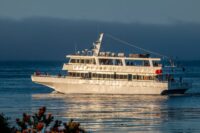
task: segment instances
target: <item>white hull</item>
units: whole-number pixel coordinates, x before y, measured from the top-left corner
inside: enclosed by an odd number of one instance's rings
[[[36,82],[36,83],[44,85],[54,89],[54,90],[59,92],[68,94],[69,93],[83,93],[88,94],[86,93],[105,94],[161,94],[163,91],[168,90],[168,83],[166,82],[148,81],[136,80],[130,81],[110,80],[107,79],[105,80],[92,79],[92,80],[73,78],[64,78],[52,77],[32,76],[32,81]],[[179,87],[180,88],[173,88],[176,89],[184,89]]]

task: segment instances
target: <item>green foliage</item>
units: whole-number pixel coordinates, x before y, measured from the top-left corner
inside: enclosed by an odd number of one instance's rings
[[[9,121],[8,123],[9,118],[5,117],[5,116],[2,112],[0,115],[0,132],[3,133],[10,133],[11,130],[9,126]]]
[[[9,127],[9,121],[8,123],[9,118],[5,117],[3,113],[1,114],[0,115],[0,133],[35,133],[39,132],[52,133],[85,133],[85,130],[81,128],[80,127],[80,123],[76,122],[74,122],[72,118],[68,123],[63,123],[62,121],[56,120],[51,128],[51,126],[54,118],[50,112],[47,116],[46,113],[46,107],[42,107],[40,108],[39,109],[37,113],[36,113],[32,116],[25,113],[23,113],[22,118],[22,119],[17,118],[16,120],[16,124],[17,124],[19,128],[14,127],[12,128]],[[60,129],[60,127],[65,127],[62,129]],[[48,131],[47,129],[48,126]]]

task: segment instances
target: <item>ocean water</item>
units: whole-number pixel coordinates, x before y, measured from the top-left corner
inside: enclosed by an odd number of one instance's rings
[[[179,133],[189,133],[200,132],[200,61],[182,61],[186,68],[185,80],[189,81],[193,83],[193,88],[186,95],[170,96],[146,95],[89,95],[71,94],[67,95],[56,93],[50,88],[32,83],[30,77],[34,71],[38,70],[52,74],[65,73],[61,71],[63,62],[41,62],[33,61],[35,62],[27,61],[5,61],[0,63],[0,112],[2,112],[12,119],[9,120],[13,126],[17,117],[22,117],[22,113],[26,112],[30,114],[37,111],[40,106],[47,106],[47,112],[51,112],[57,120],[68,121],[71,117],[76,121],[80,122],[82,127],[91,132],[135,132],[166,133],[170,132]]]

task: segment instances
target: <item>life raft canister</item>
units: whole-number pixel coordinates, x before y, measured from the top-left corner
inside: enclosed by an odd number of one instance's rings
[[[160,74],[162,74],[162,70],[160,69],[156,70],[155,73],[159,75]]]

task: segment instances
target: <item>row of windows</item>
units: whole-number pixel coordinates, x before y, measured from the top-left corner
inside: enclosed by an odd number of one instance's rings
[[[150,66],[150,62],[147,60],[125,60],[125,64],[128,66]],[[99,59],[99,64],[104,65],[122,65],[122,60],[120,59]],[[72,59],[71,58],[70,63],[74,63],[89,64],[96,64],[95,59]],[[158,62],[160,61],[153,61],[153,66],[157,67],[162,65]]]
[[[105,74],[89,73],[77,73],[69,72],[69,76],[74,77],[89,78],[87,79],[94,78],[109,79],[122,79],[133,80],[131,79],[140,80],[154,80],[157,78],[154,76],[147,76],[139,75],[135,75],[127,74],[129,75],[115,74]]]
[[[99,64],[104,65],[122,65],[122,60],[118,59],[99,59]]]
[[[145,60],[144,61],[142,60],[127,60],[125,61],[127,66],[150,66],[150,62]]]
[[[76,63],[89,64],[96,64],[94,59],[72,59],[71,58],[70,63]]]

